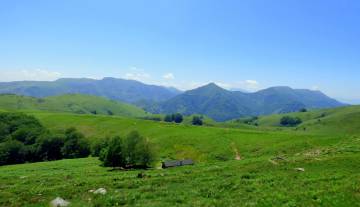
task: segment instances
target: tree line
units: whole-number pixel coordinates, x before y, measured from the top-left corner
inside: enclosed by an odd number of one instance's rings
[[[13,164],[18,164],[28,162],[35,162],[49,160],[56,160],[66,158],[74,158],[87,157],[90,153],[90,144],[83,134],[79,132],[74,128],[70,128],[62,133],[52,133],[48,130],[34,117],[19,113],[0,113],[0,165]]]
[[[54,133],[45,128],[35,117],[20,113],[0,113],[0,165],[19,164],[29,162],[49,161],[63,159],[82,158],[90,155],[98,157],[102,161],[104,166],[109,167],[116,167],[131,168],[138,167],[145,168],[151,165],[155,158],[153,147],[148,140],[135,131],[131,133],[123,139],[117,136],[110,139],[99,139],[98,141],[90,143],[88,139],[81,133],[74,128],[69,128],[63,132]]]

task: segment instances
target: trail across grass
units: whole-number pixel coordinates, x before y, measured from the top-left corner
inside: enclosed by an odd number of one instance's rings
[[[101,167],[97,158],[66,160],[0,167],[0,206],[47,206],[50,201],[58,196],[70,201],[72,206],[243,206],[360,206],[360,136],[356,133],[326,133],[326,130],[306,131],[284,130],[280,131],[263,129],[259,130],[248,128],[238,129],[215,127],[200,127],[165,123],[113,116],[78,115],[62,113],[36,112],[26,112],[34,115],[46,126],[55,131],[62,130],[74,126],[87,135],[90,140],[101,139],[107,136],[123,135],[136,128],[141,134],[147,137],[156,145],[160,160],[191,158],[196,161],[196,165],[163,170],[161,169],[122,171]],[[104,187],[109,192],[105,195],[95,195],[89,191]],[[137,177],[142,171],[146,175],[142,178]],[[238,154],[242,160],[235,159]],[[297,169],[303,168],[304,172]]]

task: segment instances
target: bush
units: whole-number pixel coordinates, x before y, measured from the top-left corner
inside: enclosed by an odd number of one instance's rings
[[[58,160],[63,158],[62,149],[64,145],[65,136],[61,135],[53,135],[49,134],[44,136],[37,140],[37,150],[36,150],[38,157],[42,160]]]
[[[168,114],[164,117],[164,121],[167,122],[173,122],[173,116],[169,114]]]
[[[125,140],[125,145],[126,163],[127,167],[145,168],[150,166],[152,162],[154,159],[154,155],[151,144],[149,142],[146,138],[140,135],[137,131],[132,131],[134,132],[129,133]]]
[[[183,117],[180,113],[177,113],[173,114],[168,114],[164,117],[164,121],[166,122],[170,122],[181,123],[183,121]]]
[[[203,125],[203,123],[202,118],[198,116],[194,116],[192,120],[192,124],[195,125],[199,125],[199,126]]]
[[[90,149],[89,144],[82,133],[78,132],[77,132],[75,128],[68,128],[70,129],[66,130],[65,137],[64,145],[62,149],[62,153],[64,158],[80,158],[89,156],[90,153]]]
[[[173,114],[173,119],[175,123],[181,123],[183,120],[183,116],[179,113],[175,113],[177,114]]]
[[[102,160],[105,167],[123,167],[126,165],[124,153],[122,140],[120,137],[116,136],[117,137],[113,137],[109,142],[109,143],[108,147],[103,150],[101,155],[100,160]]]
[[[41,136],[44,132],[45,131],[39,131],[39,129],[37,128],[33,128],[24,126],[15,131],[11,136],[13,140],[17,140],[25,144],[26,145],[30,145],[34,144],[37,138]]]
[[[302,123],[302,120],[300,118],[296,117],[284,116],[280,121],[280,123],[282,126],[293,127],[298,125]]]
[[[24,144],[18,141],[14,140],[10,140],[0,144],[0,165],[13,164],[17,164],[25,162],[25,149]]]
[[[140,136],[138,132],[134,131],[129,133],[123,141],[120,137],[115,137],[110,140],[108,147],[101,150],[99,160],[103,161],[103,165],[107,167],[112,167],[135,168],[145,168],[149,167],[154,160],[154,152],[152,147],[148,140],[141,136]]]
[[[307,112],[307,109],[305,108],[303,108],[298,111],[300,112]]]
[[[142,119],[147,120],[158,121],[162,121],[162,118],[158,116],[145,116],[147,117],[143,117]]]
[[[106,148],[108,146],[109,142],[109,138],[108,137],[104,139],[98,139],[93,142],[91,148],[91,155],[94,157],[99,157],[102,149]]]

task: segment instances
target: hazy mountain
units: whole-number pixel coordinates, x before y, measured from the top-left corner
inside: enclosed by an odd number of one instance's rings
[[[263,115],[277,113],[285,113],[297,111],[303,108],[313,109],[314,108],[328,108],[341,106],[345,105],[328,97],[321,92],[301,89],[292,89],[289,87],[273,87],[253,93],[246,93],[238,91],[229,91],[222,88],[213,83],[209,84],[193,90],[187,91],[158,105],[155,112],[168,113],[180,112],[187,115],[192,114],[204,114],[218,121],[223,121],[244,116],[248,116]]]
[[[186,115],[195,114],[204,114],[218,121],[222,121],[245,116],[251,116],[264,115],[278,113],[285,113],[297,111],[302,108],[328,108],[341,106],[345,105],[331,98],[318,91],[314,91],[302,89],[293,89],[289,87],[273,87],[253,93],[247,93],[240,91],[230,91],[222,88],[213,83],[191,90],[183,92],[171,87],[165,87],[145,84],[137,81],[112,78],[105,78],[101,80],[68,78],[55,81],[27,81],[0,83],[0,93],[9,93],[37,97],[44,97],[72,93],[92,95],[105,97],[114,100],[122,101],[134,104],[143,108],[150,112],[159,113],[172,113],[179,112]]]
[[[128,103],[145,102],[159,102],[167,100],[175,96],[181,92],[173,88],[169,88],[158,86],[145,84],[138,81],[112,78],[105,78],[101,80],[88,79],[84,78],[79,79],[77,78],[67,78],[65,79],[61,79],[54,81],[24,81],[0,83],[0,93],[9,93],[37,97],[42,97],[73,93],[101,96],[114,100],[124,101]]]

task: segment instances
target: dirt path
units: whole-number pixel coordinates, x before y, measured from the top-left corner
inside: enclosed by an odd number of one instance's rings
[[[236,147],[234,142],[231,144],[233,149],[235,153],[235,160],[241,160],[242,159],[238,150],[237,147]]]

